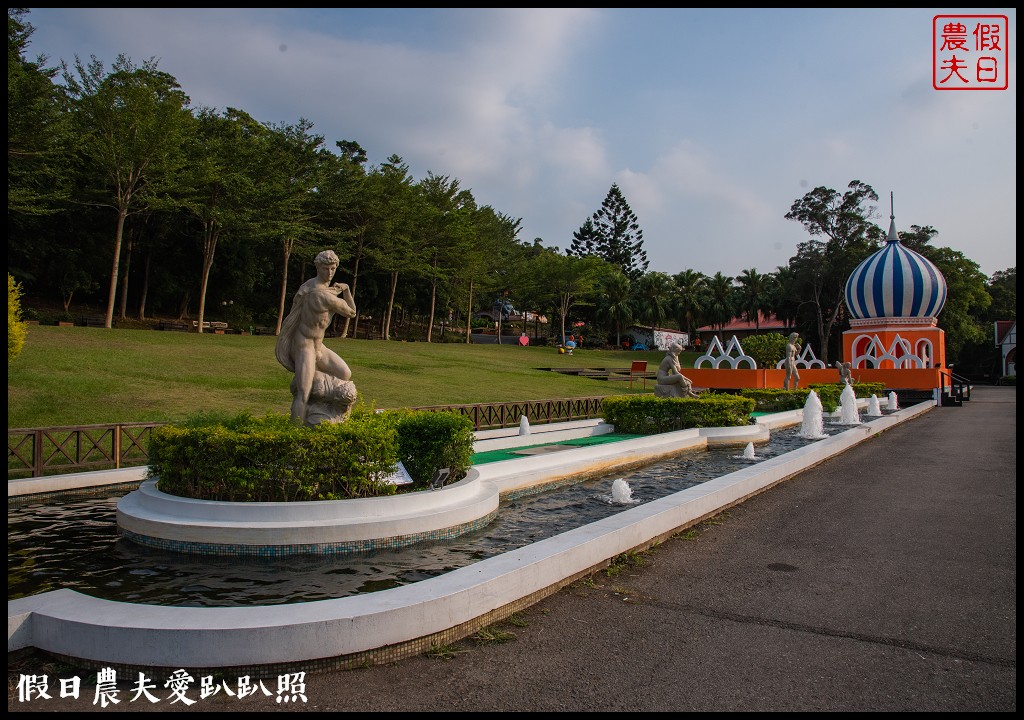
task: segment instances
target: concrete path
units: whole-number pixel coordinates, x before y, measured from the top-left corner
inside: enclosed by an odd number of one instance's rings
[[[59,699],[59,678],[74,673],[37,656],[9,657],[9,710],[220,711],[1003,711],[1016,711],[1016,387],[979,387],[962,407],[939,408],[898,426],[630,560],[570,586],[479,636],[436,653],[380,667],[305,675],[305,703],[276,703],[276,680],[265,682],[272,696],[228,697],[224,692],[199,700],[198,677],[188,695],[198,701],[191,707],[171,702],[162,677],[156,680],[161,703],[134,700],[128,682],[120,704],[100,709],[86,680],[79,700]],[[18,703],[18,673],[49,673],[53,698]]]

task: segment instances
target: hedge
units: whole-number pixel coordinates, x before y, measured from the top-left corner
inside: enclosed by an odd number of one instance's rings
[[[750,415],[755,405],[754,400],[733,395],[706,395],[699,398],[660,398],[642,395],[606,397],[602,402],[602,415],[604,420],[614,426],[617,432],[636,434],[654,434],[696,427],[728,427],[748,425],[752,422]]]
[[[397,486],[384,481],[402,461],[414,482],[413,489],[426,488],[438,467],[450,468],[449,483],[466,476],[472,451],[473,434],[470,419],[448,413],[400,411],[372,412],[357,409],[345,423],[322,423],[312,428],[296,426],[287,415],[271,414],[258,418],[246,413],[231,417],[198,414],[181,423],[154,428],[149,443],[150,462],[146,477],[158,479],[159,490],[170,494],[197,499],[244,502],[332,500],[394,494]]]

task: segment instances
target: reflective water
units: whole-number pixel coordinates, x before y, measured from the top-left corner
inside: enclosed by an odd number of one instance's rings
[[[116,501],[127,491],[80,493],[8,508],[9,599],[65,587],[106,599],[150,604],[192,606],[234,606],[311,601],[379,591],[429,578],[552,536],[748,466],[751,462],[731,448],[692,451],[625,473],[617,473],[502,503],[497,518],[483,529],[449,541],[418,544],[411,547],[359,555],[273,559],[190,557],[138,546],[117,537]],[[814,442],[800,436],[799,427],[773,431],[769,442],[757,448],[758,459],[767,459]],[[611,495],[615,478],[628,481],[631,503],[616,503]],[[847,430],[845,426],[825,424],[826,435]]]

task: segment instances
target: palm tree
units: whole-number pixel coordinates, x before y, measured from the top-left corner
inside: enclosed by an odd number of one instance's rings
[[[637,296],[642,316],[651,322],[652,340],[656,345],[655,334],[657,325],[661,323],[668,313],[673,293],[673,284],[671,279],[666,273],[654,271],[644,274],[637,283]]]
[[[614,324],[616,335],[616,348],[621,344],[621,330],[624,323],[632,322],[633,316],[633,289],[629,278],[624,274],[616,269],[605,278],[602,283],[602,293],[598,303],[598,311],[600,315],[609,320]]]
[[[755,328],[759,331],[759,322],[761,314],[771,309],[771,276],[761,274],[756,269],[750,268],[742,271],[736,279],[739,284],[738,304],[737,308],[745,319],[755,322]]]
[[[734,317],[735,299],[735,290],[732,277],[726,276],[719,270],[708,282],[708,303],[705,309],[712,324],[722,327]]]
[[[707,276],[700,272],[690,269],[686,269],[673,276],[675,290],[673,308],[679,321],[680,326],[685,327],[688,335],[693,337],[693,326],[704,313],[707,300]]]

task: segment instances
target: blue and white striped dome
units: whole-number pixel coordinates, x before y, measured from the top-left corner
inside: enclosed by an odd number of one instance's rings
[[[848,278],[845,291],[846,304],[853,319],[894,317],[911,318],[936,318],[946,301],[947,287],[944,277],[934,264],[920,254],[902,245],[899,241],[893,216],[891,222],[886,246],[863,261]]]

